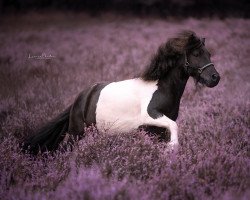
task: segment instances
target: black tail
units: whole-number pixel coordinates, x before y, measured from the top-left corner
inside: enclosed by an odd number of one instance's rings
[[[49,150],[47,151],[52,151],[57,149],[60,143],[64,138],[69,126],[69,121],[71,106],[70,106],[62,113],[43,127],[36,132],[36,134],[31,136],[27,138],[25,142],[24,141],[23,150],[24,150],[36,155],[39,151],[43,152]]]

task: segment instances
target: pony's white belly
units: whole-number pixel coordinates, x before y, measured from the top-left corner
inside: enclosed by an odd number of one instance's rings
[[[133,79],[119,82],[115,82],[108,85],[101,91],[98,101],[96,109],[96,125],[99,130],[106,130],[110,133],[128,132],[133,130],[137,128],[143,124],[144,116],[147,115],[147,107],[152,97],[153,92],[157,89],[156,82],[146,83],[139,79]]]
[[[109,132],[110,133],[128,132],[133,130],[140,126],[141,124],[140,118],[138,117],[124,118],[126,119],[119,118],[119,116],[115,117],[105,116],[103,114],[103,118],[99,118],[97,121],[97,128],[100,130],[104,130]],[[107,118],[107,117],[109,117],[108,121]],[[123,117],[125,116],[120,116]],[[105,118],[106,117],[106,120]]]

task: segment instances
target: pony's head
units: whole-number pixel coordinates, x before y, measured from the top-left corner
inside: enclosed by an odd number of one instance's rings
[[[169,39],[165,44],[160,46],[157,52],[153,58],[149,66],[146,70],[142,75],[143,80],[157,80],[166,77],[171,69],[178,68],[182,70],[186,75],[191,76],[198,82],[203,84],[209,87],[213,87],[217,85],[220,79],[219,73],[216,70],[213,63],[211,62],[210,57],[211,56],[209,52],[205,46],[205,38],[201,38],[197,37],[193,31],[183,31],[176,37]]]
[[[206,49],[205,44],[205,38],[198,38],[195,34],[195,33],[189,31],[182,34],[186,35],[185,34],[189,35],[186,45],[184,55],[184,60],[185,62],[184,67],[187,74],[193,77],[196,81],[205,85],[208,87],[213,87],[217,85],[219,83],[220,77],[219,73],[216,70],[213,63],[212,63],[210,58],[211,56],[210,52]]]

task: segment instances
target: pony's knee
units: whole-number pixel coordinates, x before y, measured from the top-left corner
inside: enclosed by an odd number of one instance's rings
[[[177,133],[178,131],[178,127],[176,122],[172,121],[171,124],[170,122],[167,128],[170,130],[171,134],[173,133]]]

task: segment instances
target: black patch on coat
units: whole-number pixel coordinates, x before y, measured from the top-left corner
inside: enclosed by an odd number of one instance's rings
[[[86,126],[95,125],[96,123],[96,108],[97,104],[100,94],[101,90],[109,83],[98,83],[93,86],[81,92],[76,99],[72,107],[70,115],[69,131],[71,134],[75,134],[79,135],[83,134],[84,129]]]

